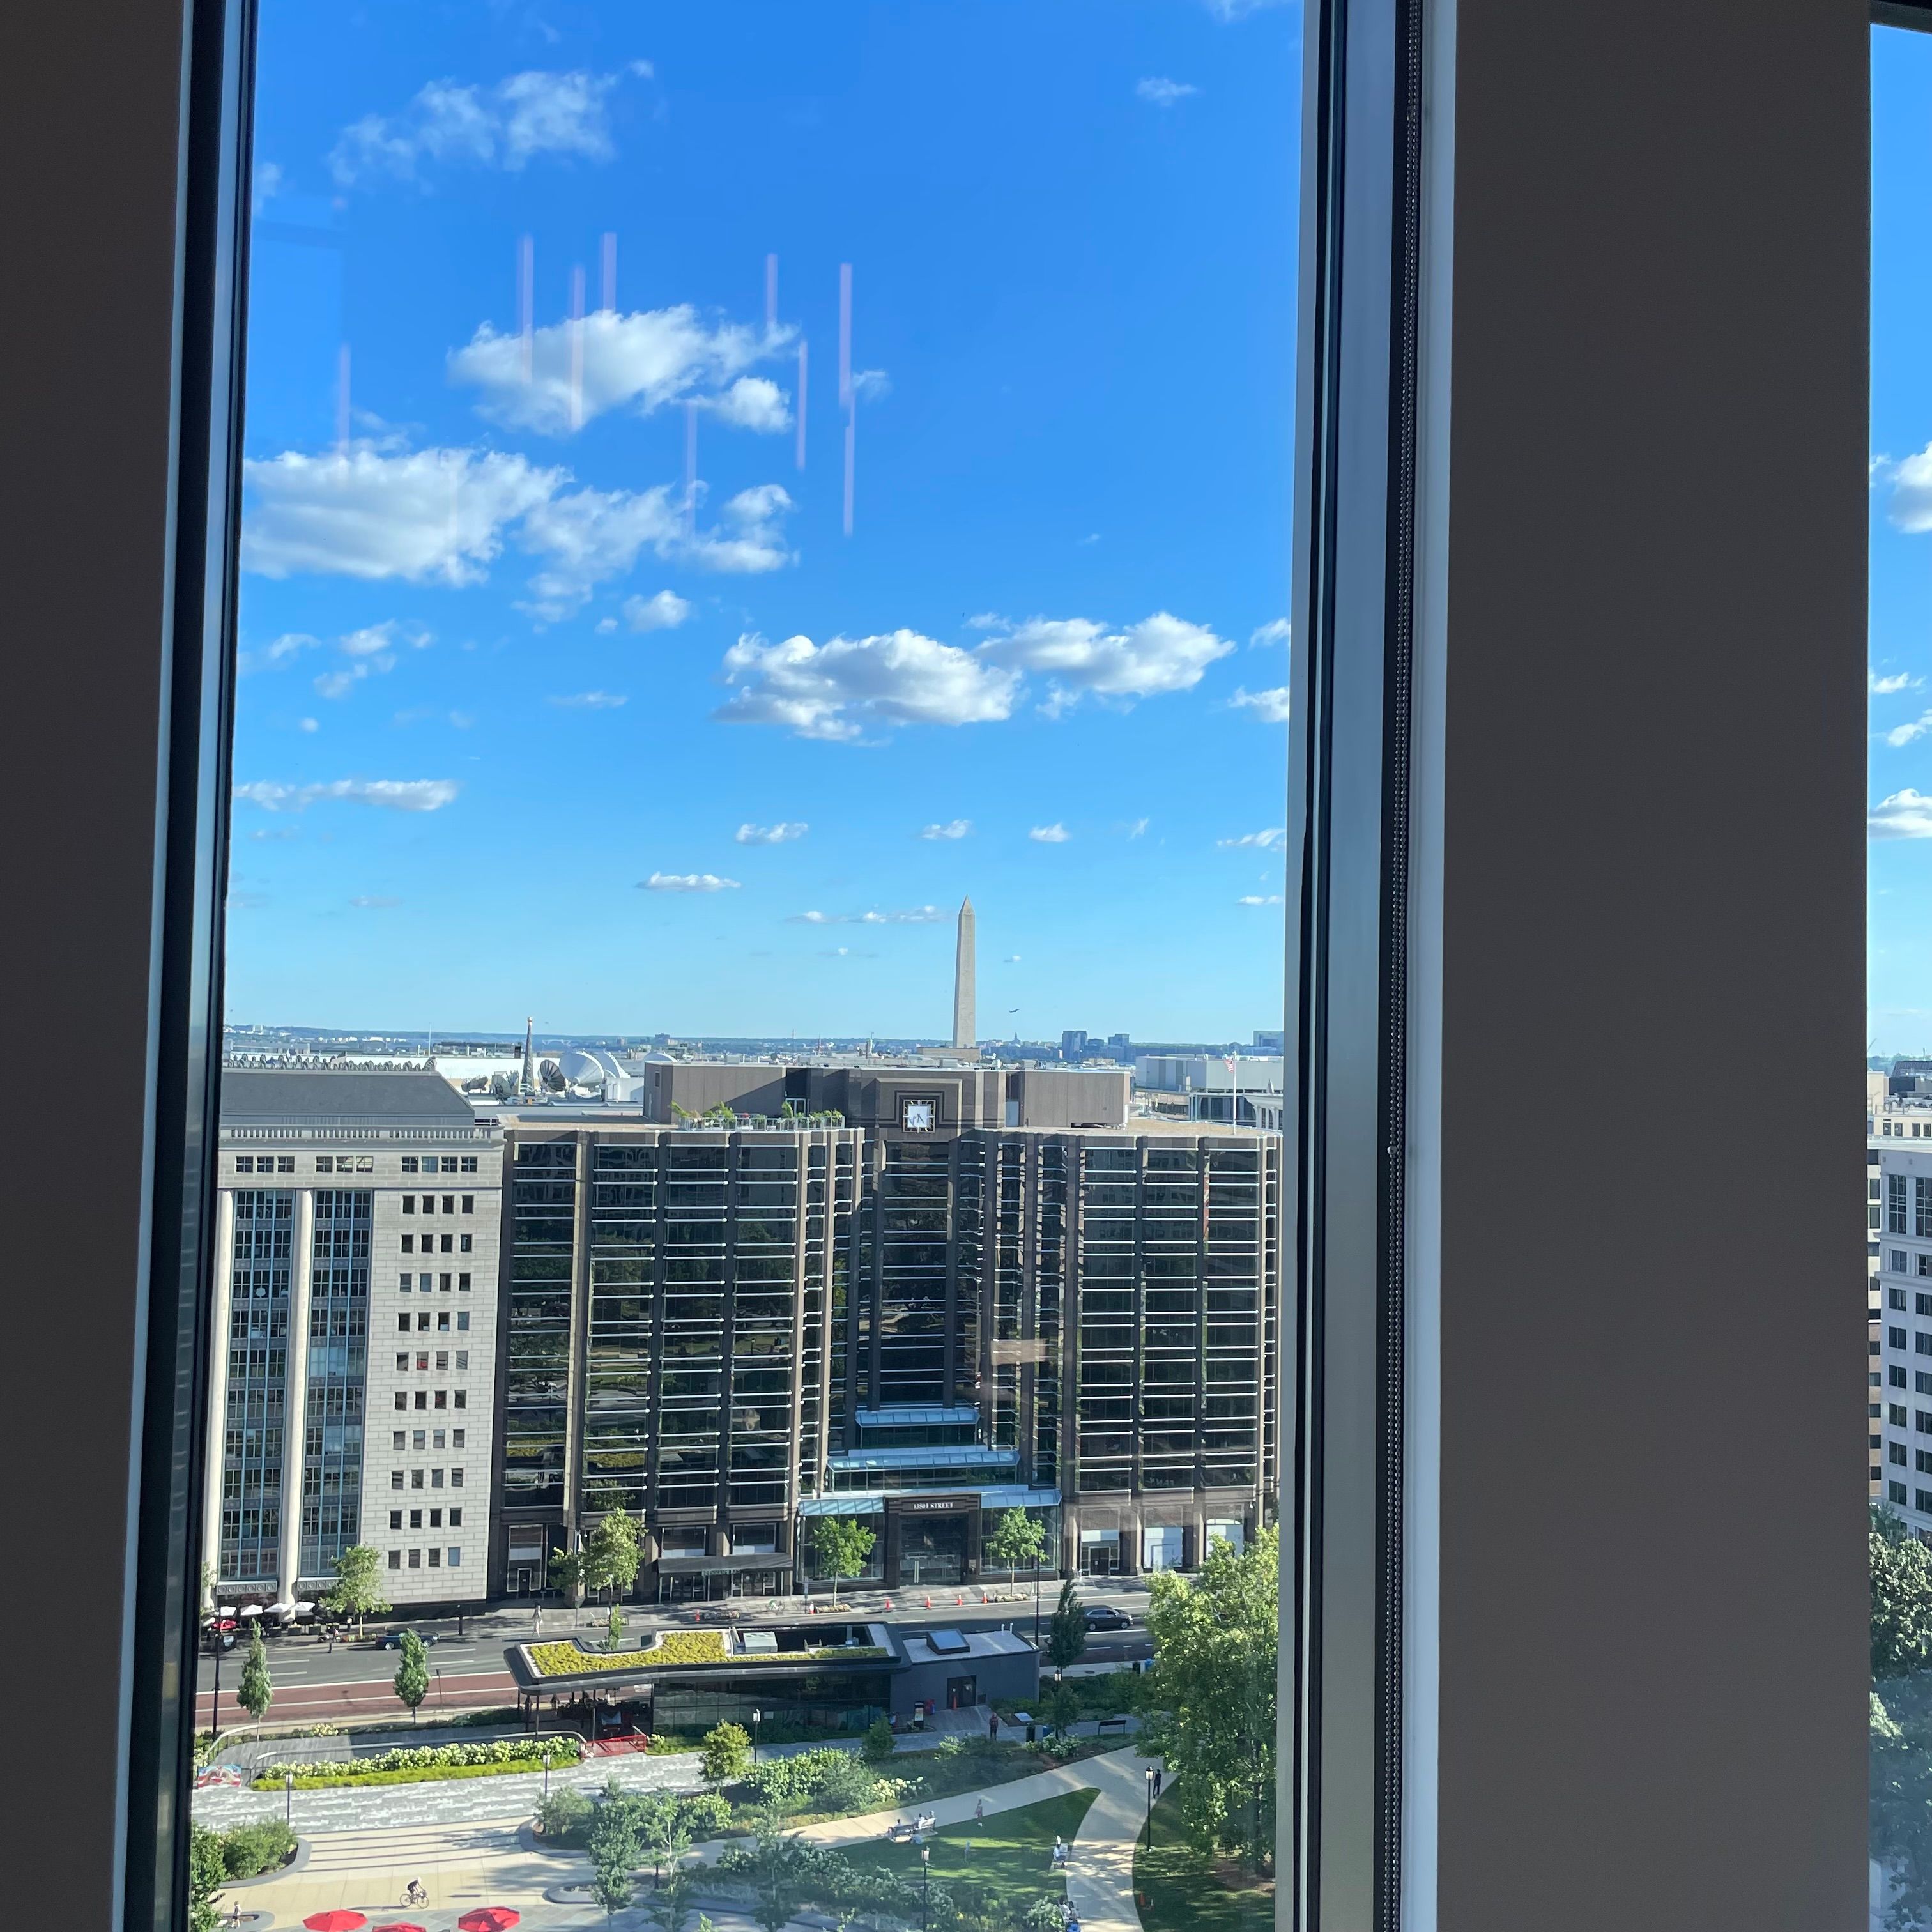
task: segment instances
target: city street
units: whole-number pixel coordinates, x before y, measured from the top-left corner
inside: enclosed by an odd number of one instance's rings
[[[272,1724],[397,1715],[401,1711],[390,1687],[398,1663],[398,1652],[379,1647],[386,1630],[409,1626],[438,1637],[428,1654],[431,1685],[423,1714],[511,1702],[514,1685],[502,1659],[506,1646],[538,1638],[602,1638],[607,1612],[590,1604],[578,1612],[554,1604],[544,1606],[538,1630],[530,1608],[496,1608],[465,1617],[460,1640],[455,1618],[370,1623],[367,1636],[328,1642],[310,1634],[270,1635],[266,1643],[274,1693]],[[945,1625],[969,1631],[1012,1628],[1031,1635],[1033,1600],[981,1604],[979,1590],[933,1593],[933,1609],[925,1608],[925,1595],[892,1592],[890,1610],[884,1592],[851,1592],[850,1615],[906,1628]],[[1146,1588],[1137,1580],[1081,1588],[1083,1603],[1111,1604],[1136,1618],[1136,1629],[1090,1636],[1083,1663],[1132,1661],[1152,1654],[1143,1628]],[[782,1598],[776,1612],[761,1599],[702,1606],[704,1623],[714,1627],[796,1621],[806,1615],[802,1599]],[[692,1610],[625,1606],[626,1636],[642,1643],[655,1630],[692,1628]],[[234,1699],[246,1651],[244,1639],[221,1657],[220,1727],[249,1722]],[[197,1728],[208,1729],[214,1714],[214,1658],[204,1651],[197,1676]],[[1042,1637],[1058,1585],[1042,1588]],[[994,1585],[986,1594],[995,1597],[1005,1586]]]

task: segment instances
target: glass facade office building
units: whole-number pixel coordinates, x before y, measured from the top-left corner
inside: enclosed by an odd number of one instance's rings
[[[875,1531],[866,1579],[887,1587],[961,1587],[980,1580],[989,1512],[1024,1506],[1048,1525],[1050,1567],[1125,1571],[1195,1565],[1209,1540],[1250,1538],[1274,1512],[1280,1143],[1274,1136],[1209,1131],[1024,1131],[947,1120],[908,1131],[890,1107],[860,1126],[708,1130],[572,1124],[529,1114],[506,1122],[506,1316],[501,1372],[500,1478],[492,1582],[511,1594],[543,1590],[551,1552],[572,1547],[605,1509],[621,1505],[646,1522],[643,1594],[665,1601],[789,1591],[814,1576],[812,1521],[825,1515],[860,1517]]]

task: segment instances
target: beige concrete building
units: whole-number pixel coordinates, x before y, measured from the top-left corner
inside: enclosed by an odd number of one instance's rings
[[[205,1544],[224,1602],[288,1603],[314,1598],[331,1582],[341,1552],[362,1543],[382,1552],[386,1592],[397,1605],[481,1600],[485,1592],[494,1443],[502,1153],[501,1132],[431,1071],[322,1072],[227,1069],[223,1078]]]

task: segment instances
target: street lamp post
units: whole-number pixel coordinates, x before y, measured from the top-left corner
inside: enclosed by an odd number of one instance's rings
[[[543,1757],[544,1780],[543,1794],[544,1800],[547,1802],[549,1795],[549,1788],[551,1756],[547,1750]]]
[[[1150,1851],[1151,1806],[1154,1797],[1155,1771],[1150,1765],[1144,1773],[1147,1794],[1147,1820],[1145,1830],[1144,1843]]]
[[[762,1715],[761,1709],[755,1708],[752,1714],[753,1732],[754,1767],[758,1765],[759,1737]]]
[[[922,1846],[920,1850],[922,1882],[922,1932],[927,1932],[929,1924],[929,1874],[931,1850],[930,1846]]]
[[[285,1783],[285,1824],[292,1829],[292,1770],[286,1770],[284,1774]]]

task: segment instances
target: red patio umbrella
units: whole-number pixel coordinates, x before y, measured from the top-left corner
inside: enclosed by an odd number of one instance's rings
[[[502,1932],[519,1923],[520,1914],[513,1909],[495,1906],[476,1909],[462,1916],[457,1922],[458,1932]]]
[[[415,1924],[399,1922],[373,1928],[373,1932],[424,1932],[424,1928]]]
[[[310,1932],[358,1932],[368,1923],[365,1916],[353,1910],[337,1909],[324,1911],[311,1916],[302,1922]]]

